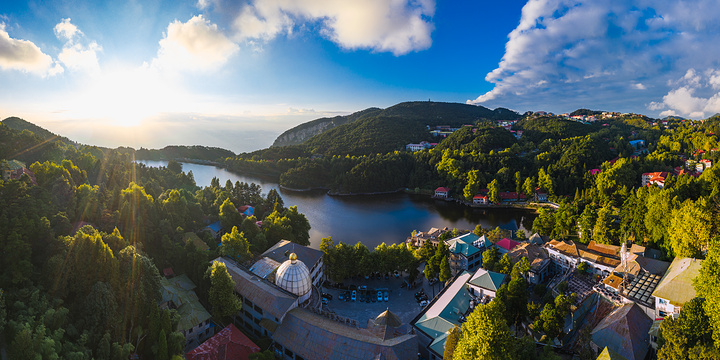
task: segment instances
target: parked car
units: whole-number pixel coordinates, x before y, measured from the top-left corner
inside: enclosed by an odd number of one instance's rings
[[[323,298],[327,298],[328,300],[332,300],[333,298],[332,294],[327,293],[323,293],[322,296]]]
[[[352,290],[351,297],[351,301],[356,301],[357,297],[357,293],[356,290]]]
[[[389,273],[386,273],[385,276],[385,280],[389,280]]]
[[[399,278],[400,276],[400,275],[399,271],[395,270],[394,273],[395,278]]]
[[[382,293],[381,291],[377,291],[377,301],[382,301]]]
[[[429,302],[427,300],[423,300],[418,304],[422,307],[423,307],[427,306]]]
[[[327,305],[328,303],[328,299],[326,298],[322,298],[322,303],[323,305]]]
[[[385,291],[384,294],[384,301],[387,302],[389,301],[389,296],[388,291]]]
[[[341,300],[345,300],[345,295],[344,293],[340,293],[338,296],[338,299]]]

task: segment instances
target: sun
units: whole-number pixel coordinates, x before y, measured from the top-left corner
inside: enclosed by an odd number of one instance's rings
[[[126,127],[140,126],[144,121],[161,113],[177,110],[184,100],[177,86],[173,86],[172,81],[164,78],[151,68],[145,67],[137,68],[119,68],[104,71],[90,78],[78,99],[82,104],[87,116],[98,119],[107,119],[111,125]]]

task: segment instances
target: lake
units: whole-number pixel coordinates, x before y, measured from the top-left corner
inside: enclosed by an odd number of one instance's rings
[[[311,247],[318,248],[322,238],[331,236],[336,245],[341,241],[350,245],[360,241],[371,249],[383,242],[387,244],[403,242],[413,230],[426,231],[433,227],[441,228],[445,227],[472,230],[478,224],[486,228],[500,227],[509,230],[523,229],[528,234],[536,215],[532,211],[521,209],[477,209],[450,202],[432,199],[426,196],[400,193],[368,196],[330,196],[324,191],[297,192],[280,189],[277,183],[233,173],[221,168],[205,165],[182,163],[184,172],[192,171],[198,186],[209,186],[213,177],[217,177],[223,186],[228,179],[234,182],[253,182],[261,186],[264,195],[271,189],[276,189],[281,195],[286,206],[297,206],[299,211],[305,214],[311,226],[310,235]],[[168,165],[166,161],[139,161],[143,164],[156,167]]]

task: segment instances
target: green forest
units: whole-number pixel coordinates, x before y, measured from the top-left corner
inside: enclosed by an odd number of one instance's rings
[[[229,276],[225,268],[211,267],[209,261],[223,254],[243,263],[283,238],[305,245],[309,244],[309,222],[295,207],[286,208],[281,197],[273,189],[263,196],[260,186],[240,182],[220,184],[216,178],[209,187],[197,187],[191,172],[184,173],[180,163],[171,160],[165,168],[152,168],[133,162],[133,154],[123,149],[115,150],[75,144],[53,135],[53,141],[26,128],[18,131],[0,123],[0,169],[7,170],[12,160],[23,161],[34,175],[32,180],[26,173],[18,180],[0,180],[0,326],[0,348],[5,348],[10,359],[127,359],[133,354],[152,359],[170,359],[183,353],[186,336],[176,331],[178,317],[174,310],[159,310],[161,269],[172,267],[176,274],[186,274],[197,286],[196,292],[203,306],[213,313],[216,322],[222,323],[227,315],[237,311],[237,304],[227,300]],[[202,228],[218,219],[228,232],[217,239]],[[186,235],[196,231],[210,250],[200,250]],[[255,206],[255,216],[242,217],[236,208],[242,205]],[[255,224],[263,220],[262,229]]]

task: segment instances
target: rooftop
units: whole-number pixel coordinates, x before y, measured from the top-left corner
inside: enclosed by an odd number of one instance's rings
[[[472,233],[468,233],[446,241],[448,248],[451,253],[458,254],[462,254],[467,257],[471,256],[481,251],[472,244],[480,238],[480,237]]]
[[[297,305],[297,296],[286,291],[282,290],[273,284],[269,283],[241,268],[232,261],[224,257],[220,257],[212,261],[219,261],[225,264],[229,273],[236,284],[235,291],[278,319],[282,319],[288,311]]]
[[[196,286],[185,274],[168,279],[160,277],[161,289],[161,303],[172,303],[177,309],[178,314],[180,315],[177,330],[189,330],[212,317],[199,301],[197,296],[193,290]]]
[[[592,342],[601,347],[606,347],[616,352],[628,360],[643,360],[648,351],[649,343],[649,337],[648,332],[652,324],[652,320],[645,314],[639,306],[633,303],[628,303],[616,309],[606,317],[592,330],[591,334]]]
[[[504,274],[488,271],[482,268],[478,268],[475,272],[471,278],[468,283],[488,290],[497,291],[500,287],[505,279],[506,275]]]
[[[183,241],[184,243],[188,241],[188,240],[192,241],[196,248],[200,250],[205,251],[209,250],[209,246],[203,241],[198,237],[198,235],[193,232],[186,232],[183,236]]]
[[[521,243],[512,250],[509,255],[513,263],[517,262],[523,257],[527,258],[529,263],[531,267],[536,269],[542,266],[549,258],[547,254],[545,249],[538,245],[530,243]]]
[[[277,268],[282,264],[272,259],[267,257],[263,257],[252,265],[249,270],[251,272],[260,277],[264,279],[268,279],[270,275],[274,273]]]
[[[311,269],[322,256],[323,255],[322,251],[308,247],[293,243],[287,240],[281,240],[262,254],[261,257],[267,257],[281,264],[290,258],[287,257],[292,253],[297,254],[297,259],[301,261]]]
[[[496,245],[506,250],[510,251],[520,244],[518,242],[507,238],[503,238],[496,243]]]
[[[623,357],[623,356],[612,350],[607,347],[605,347],[596,360],[627,360],[627,359]]]
[[[389,360],[398,359],[408,359],[416,357],[417,351],[417,341],[415,335],[407,334],[387,339],[381,338],[367,330],[348,326],[313,313],[301,308],[296,308],[289,312],[281,324],[273,335],[273,340],[283,346],[292,350],[295,354],[307,359],[372,359],[376,358]]]
[[[561,253],[564,255],[572,257],[579,257],[578,249],[576,245],[573,241],[569,240],[569,241],[552,240],[547,243],[545,247],[549,249],[552,249]]]
[[[672,305],[681,306],[695,297],[695,289],[693,285],[693,280],[699,273],[701,266],[702,260],[688,258],[676,257],[669,267],[667,271],[660,281],[652,295],[656,297],[668,300]]]
[[[260,348],[232,324],[222,330],[193,350],[186,354],[187,360],[228,360],[232,359],[245,360],[249,359],[249,355],[260,351]]]
[[[462,315],[469,309],[471,296],[465,285],[472,275],[471,273],[464,271],[456,277],[454,281],[447,287],[440,294],[416,319],[413,325],[421,331],[431,338],[436,339],[446,333],[455,326],[460,326],[459,316]]]

